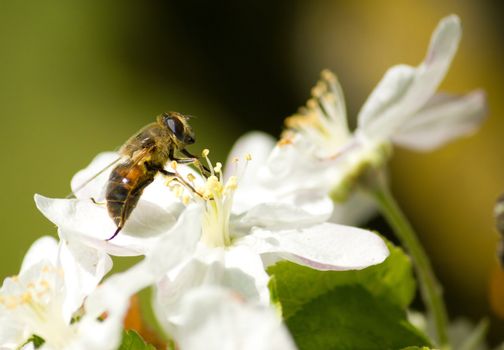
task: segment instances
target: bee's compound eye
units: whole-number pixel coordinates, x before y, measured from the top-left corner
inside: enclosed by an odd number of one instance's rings
[[[180,141],[184,141],[184,127],[180,120],[178,118],[170,117],[165,117],[165,123],[167,126]]]

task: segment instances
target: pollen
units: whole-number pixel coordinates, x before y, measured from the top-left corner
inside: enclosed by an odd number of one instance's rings
[[[251,161],[252,159],[252,155],[249,153],[248,152],[245,156],[245,160],[247,161]]]
[[[215,168],[214,166],[214,170],[216,173],[220,173],[222,170],[222,163],[218,162],[217,161]]]
[[[330,70],[326,69],[324,69],[321,73],[321,75],[322,79],[327,81],[330,83],[336,83],[337,79],[335,75]]]
[[[170,163],[170,167],[174,170],[177,170],[178,163],[175,161],[171,161]]]
[[[194,183],[195,179],[196,179],[194,175],[191,173],[190,172],[187,176],[187,180],[192,183]]]

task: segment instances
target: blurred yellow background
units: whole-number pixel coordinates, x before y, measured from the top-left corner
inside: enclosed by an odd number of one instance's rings
[[[393,188],[430,254],[440,279],[445,286],[447,300],[452,315],[468,315],[475,319],[491,315],[488,299],[489,277],[496,265],[495,248],[497,239],[492,212],[495,200],[504,189],[504,98],[504,27],[498,2],[452,1],[292,1],[215,4],[164,1],[26,1],[1,1],[0,7],[0,113],[2,134],[0,146],[2,197],[0,204],[1,252],[0,278],[17,273],[24,253],[34,239],[45,234],[56,234],[56,229],[34,208],[33,193],[56,197],[68,195],[70,178],[99,152],[116,148],[138,129],[163,111],[174,110],[197,116],[193,123],[198,143],[191,148],[195,153],[205,147],[210,148],[215,159],[223,160],[234,140],[247,130],[258,129],[279,135],[283,118],[303,104],[321,69],[330,67],[341,79],[350,114],[355,116],[363,102],[389,66],[400,63],[417,64],[423,59],[431,33],[441,18],[453,12],[461,17],[464,29],[461,46],[441,90],[461,93],[480,87],[487,91],[490,110],[489,118],[475,136],[455,142],[433,153],[419,154],[397,149],[391,167]],[[495,320],[492,333],[495,340],[504,332],[502,325]]]

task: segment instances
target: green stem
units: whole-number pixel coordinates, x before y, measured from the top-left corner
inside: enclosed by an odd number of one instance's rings
[[[411,256],[419,281],[419,285],[422,297],[429,313],[434,319],[439,345],[442,349],[450,349],[447,331],[447,325],[448,321],[446,309],[442,296],[442,290],[436,278],[429,260],[412,227],[396,202],[385,181],[376,181],[371,189],[371,193],[378,204],[381,211],[384,216],[393,229],[396,235]]]

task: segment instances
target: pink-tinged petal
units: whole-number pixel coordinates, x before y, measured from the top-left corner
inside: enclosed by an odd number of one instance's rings
[[[21,275],[26,271],[32,266],[44,260],[52,263],[52,265],[56,265],[57,256],[58,252],[58,244],[55,238],[49,236],[45,236],[36,240],[31,246],[25,256],[23,260],[22,266],[20,272]]]
[[[238,349],[245,350],[275,350],[279,349],[286,350],[292,350],[296,348],[287,330],[283,325],[273,309],[258,306],[248,303],[235,291],[209,286],[193,290],[184,296],[181,305],[182,314],[179,327],[174,334],[175,338],[181,349],[202,350]]]
[[[59,227],[60,234],[71,239],[80,239],[86,244],[114,255],[124,256],[145,254],[154,246],[159,237],[171,229],[183,207],[182,203],[174,203],[168,210],[147,201],[140,200],[137,206],[131,215],[122,231],[112,240],[107,241],[117,228],[109,216],[105,204],[95,204],[89,199],[53,199],[44,197],[40,195],[35,195],[35,201],[38,208],[45,216]]]
[[[389,254],[388,248],[380,237],[372,232],[348,226],[326,223],[298,230],[286,230],[274,232],[256,228],[251,234],[240,239],[236,244],[244,245],[261,254],[273,254],[283,259],[291,261],[320,270],[357,270],[383,262]]]
[[[436,95],[401,128],[396,135],[393,136],[393,142],[405,147],[420,151],[428,151],[437,148],[458,137],[471,134],[478,128],[487,114],[487,107],[485,93],[479,89],[468,94],[460,96],[455,96],[443,94]]]
[[[396,131],[434,95],[435,91],[445,76],[458,47],[462,33],[460,19],[454,14],[441,20],[432,37],[427,55],[423,62],[416,68],[404,65],[395,66],[388,71],[372,93],[364,105],[358,117],[359,130],[369,137],[381,139],[387,139]]]

